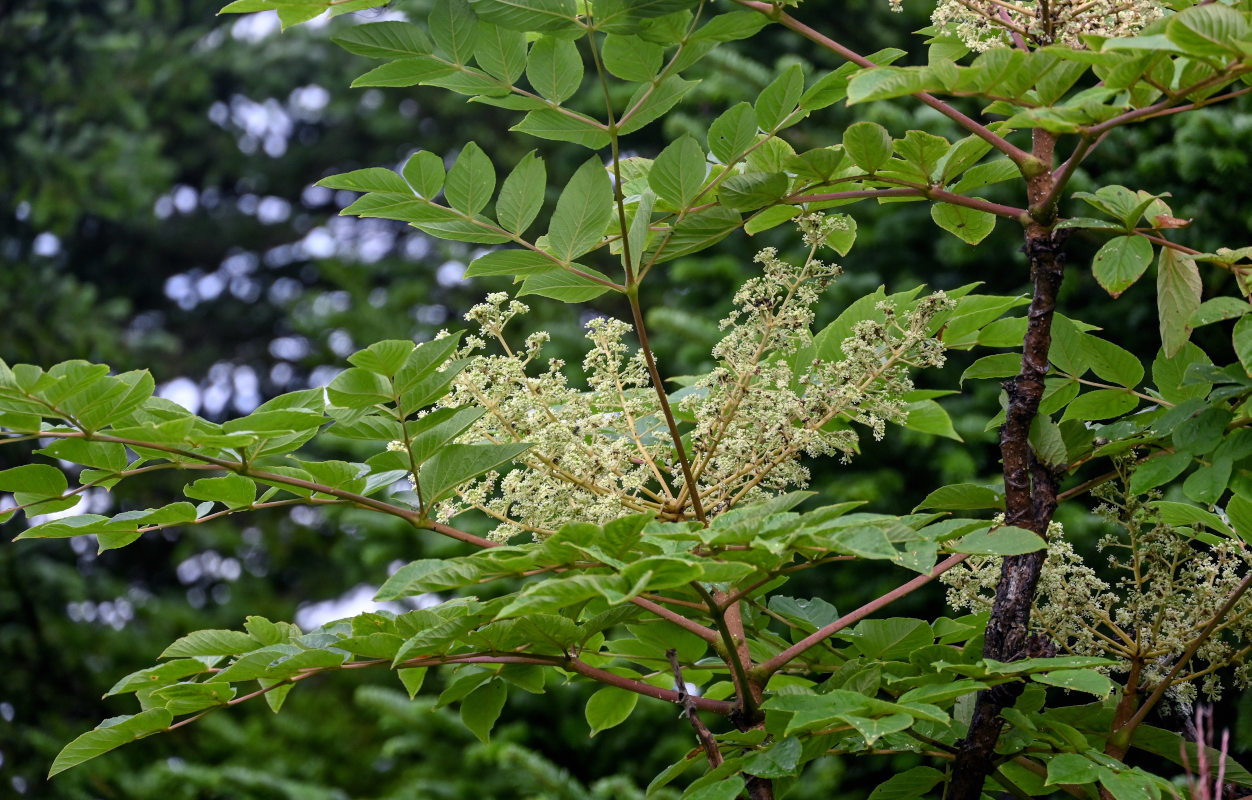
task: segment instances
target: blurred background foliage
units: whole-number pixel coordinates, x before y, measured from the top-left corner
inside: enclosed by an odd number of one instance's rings
[[[274,394],[327,382],[352,351],[382,338],[429,339],[487,292],[509,288],[501,279],[463,280],[472,247],[439,242],[397,223],[335,216],[352,198],[312,186],[320,177],[365,166],[396,166],[418,147],[450,155],[474,139],[500,163],[513,163],[534,145],[548,161],[551,187],[561,187],[582,156],[507,133],[507,113],[431,89],[349,90],[348,83],[368,66],[328,41],[337,27],[425,11],[420,0],[279,33],[273,14],[217,18],[220,0],[9,0],[0,11],[0,335],[0,357],[11,363],[88,359],[152,371],[162,392],[217,420],[248,411]],[[299,687],[279,717],[252,703],[165,736],[149,738],[46,783],[42,775],[63,743],[127,706],[101,697],[119,677],[144,665],[188,629],[239,626],[248,613],[312,625],[364,609],[387,571],[415,558],[451,554],[456,546],[361,514],[297,510],[148,540],[98,557],[87,540],[0,544],[0,796],[154,799],[385,798],[627,798],[693,746],[689,727],[667,706],[642,702],[628,724],[589,740],[581,709],[589,690],[570,686],[539,696],[516,692],[492,744],[479,745],[448,708],[434,709],[440,676],[412,703],[387,674],[342,675]],[[1098,180],[1171,194],[1175,215],[1196,220],[1179,238],[1200,250],[1249,243],[1252,197],[1229,189],[1248,174],[1252,101],[1238,103],[1120,132],[1100,150]],[[920,283],[943,289],[983,280],[987,292],[1020,293],[1026,278],[1019,233],[1004,221],[977,251],[932,227],[924,204],[852,207],[860,237],[819,311],[819,325],[880,283],[895,291]],[[946,401],[963,444],[896,430],[848,467],[815,465],[813,486],[825,501],[866,500],[872,509],[901,511],[941,482],[996,480],[995,434],[982,429],[997,389],[986,382]],[[704,372],[735,287],[752,274],[751,253],[768,244],[794,253],[795,238],[778,229],[670,265],[645,287],[651,333],[666,375]],[[778,68],[799,61],[813,70],[837,65],[784,31],[706,59],[701,83],[673,116],[633,137],[634,153],[647,156],[736,102],[754,98]],[[1137,285],[1114,306],[1082,269],[1074,269],[1063,292],[1068,314],[1101,325],[1149,359],[1158,346],[1151,286]],[[848,44],[864,52],[910,44],[909,32],[927,24],[924,2],[894,16],[880,0],[807,0],[800,15],[815,22],[837,19]],[[947,121],[927,109],[900,103],[833,109],[793,130],[797,150],[837,143],[849,121],[872,118],[898,133],[915,127],[955,136]],[[903,756],[867,764],[820,761],[789,798],[859,798],[878,782],[867,770],[899,771],[919,762]],[[521,327],[552,331],[551,355],[581,363],[581,323],[594,314],[625,312],[604,297],[577,316],[568,306],[538,302]],[[894,585],[897,576],[857,573],[794,589],[849,608]],[[177,489],[155,480],[143,492],[89,498],[90,503],[146,507]],[[946,370],[921,378],[926,387],[952,389],[969,358],[959,353]],[[940,614],[938,591],[913,595],[892,613]],[[1230,721],[1243,709],[1236,748],[1252,748],[1252,703],[1227,703]],[[1070,533],[1093,540],[1090,518],[1071,513]],[[1084,264],[1098,243],[1075,241],[1073,263]],[[23,457],[5,448],[0,469]],[[1214,291],[1226,276],[1206,275]]]

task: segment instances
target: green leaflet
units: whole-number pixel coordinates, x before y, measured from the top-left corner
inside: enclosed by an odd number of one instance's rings
[[[729,164],[738,159],[756,140],[758,125],[756,113],[752,106],[744,101],[724,113],[711,123],[708,133],[708,148],[718,160],[724,164]]]
[[[691,136],[684,136],[668,145],[656,158],[648,175],[648,183],[659,199],[676,209],[684,209],[694,200],[705,182],[706,167],[704,154],[698,143]]]
[[[518,280],[534,274],[560,269],[548,255],[529,250],[517,249],[509,250],[495,250],[472,261],[465,273],[465,277],[492,276],[502,275],[513,276]]]
[[[598,690],[588,699],[585,709],[585,717],[590,729],[592,738],[601,731],[615,727],[625,722],[635,707],[639,698],[639,694],[614,687],[607,686]]]
[[[543,160],[532,151],[522,158],[506,178],[496,203],[496,215],[501,226],[511,232],[522,235],[538,215],[544,199],[546,179],[546,170]]]
[[[1153,254],[1152,245],[1142,237],[1130,235],[1114,238],[1101,247],[1097,253],[1093,262],[1093,272],[1099,284],[1115,298],[1137,281],[1151,263]]]
[[[610,138],[605,126],[595,121],[574,113],[545,108],[531,111],[511,129],[545,139],[575,143],[584,147],[595,150],[608,145]]]
[[[845,151],[858,167],[869,173],[875,172],[887,162],[894,150],[890,134],[880,125],[870,122],[858,122],[848,127],[844,132],[843,145]]]
[[[601,55],[606,69],[614,75],[624,80],[639,82],[651,82],[659,72],[663,64],[664,50],[660,45],[646,41],[634,35],[618,34],[609,34],[604,39]]]
[[[503,681],[493,680],[476,689],[461,701],[460,714],[462,721],[475,735],[485,745],[489,740],[491,730],[501,714],[507,695],[507,686]]]
[[[479,19],[512,30],[525,32],[534,31],[566,31],[577,28],[576,17],[577,9],[575,0],[470,0],[470,5]]]
[[[778,75],[760,94],[754,106],[759,126],[767,132],[772,132],[784,126],[784,122],[791,124],[798,121],[798,117],[792,117],[804,91],[804,75],[801,67],[797,64],[793,64]]]
[[[968,534],[952,546],[953,551],[980,555],[1015,555],[1038,551],[1045,547],[1044,539],[1031,531],[1011,526],[1001,526],[994,529],[987,529]]]
[[[750,211],[777,202],[788,192],[789,180],[785,174],[777,172],[753,172],[747,174],[732,176],[723,182],[718,192],[718,198],[724,207],[739,211]]]
[[[971,245],[976,245],[988,236],[994,228],[996,220],[995,214],[950,203],[934,203],[931,207],[931,215],[936,224]]]
[[[563,269],[550,270],[527,276],[517,294],[521,296],[532,294],[551,298],[570,303],[583,302],[597,297],[610,289],[610,279],[601,273],[576,263],[573,267],[583,274]]]
[[[523,73],[526,65],[527,45],[525,35],[519,31],[512,30],[485,22],[480,19],[477,40],[475,46],[475,60],[484,71],[496,78],[510,84],[516,83]]]
[[[407,87],[442,78],[455,73],[455,67],[435,58],[423,56],[395,60],[371,70],[352,82],[352,87]]]
[[[477,37],[477,18],[466,0],[446,0],[433,5],[428,21],[429,31],[437,51],[456,64],[467,64],[473,55]]]
[[[412,155],[406,163],[402,171],[404,178],[420,196],[432,202],[442,187],[445,180],[445,171],[442,158],[429,151],[422,150]]]
[[[333,41],[350,52],[367,57],[392,59],[428,55],[432,52],[432,45],[429,38],[421,27],[412,23],[396,21],[383,21],[356,25],[333,37]]]
[[[429,506],[445,498],[454,492],[457,487],[501,465],[513,460],[531,447],[527,443],[506,445],[477,445],[461,444],[447,446],[435,453],[422,467],[419,474],[419,484],[424,502]]]
[[[49,778],[122,745],[151,734],[168,728],[173,718],[171,712],[163,708],[152,708],[137,714],[111,718],[103,722],[96,728],[74,739],[59,752],[48,773]]]
[[[447,174],[444,186],[444,193],[450,207],[472,218],[485,207],[494,193],[496,180],[494,167],[490,160],[476,143],[469,141],[462,150],[457,160]]]
[[[526,75],[531,85],[539,95],[555,104],[559,104],[573,95],[578,89],[583,77],[583,63],[575,43],[566,39],[543,35],[531,47],[526,68]]]
[[[613,216],[613,192],[609,176],[598,157],[593,157],[584,163],[575,173],[558,199],[548,232],[548,251],[567,264],[593,249],[603,240],[606,229]]]

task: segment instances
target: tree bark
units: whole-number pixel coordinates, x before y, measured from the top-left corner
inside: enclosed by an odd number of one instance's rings
[[[1019,374],[1004,383],[1009,402],[1001,432],[1001,448],[1006,497],[1006,524],[1026,528],[1044,537],[1057,504],[1058,475],[1035,459],[1028,442],[1031,425],[1038,412],[1048,366],[1052,319],[1063,274],[1062,233],[1037,223],[1027,228],[1025,250],[1028,256],[1034,288]],[[1052,654],[1047,640],[1028,636],[1028,622],[1045,551],[1004,558],[1001,577],[986,632],[983,657],[1004,661]],[[1008,683],[979,693],[967,735],[961,742],[946,795],[949,800],[978,800],[986,777],[994,770],[995,746],[1004,724],[1000,712],[1014,703],[1025,687],[1023,683]]]

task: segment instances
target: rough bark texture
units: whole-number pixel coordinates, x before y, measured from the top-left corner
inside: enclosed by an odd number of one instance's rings
[[[1006,496],[1006,523],[1031,530],[1044,537],[1057,503],[1057,476],[1034,458],[1027,439],[1042,397],[1051,341],[1051,323],[1063,272],[1062,235],[1040,225],[1027,229],[1025,250],[1030,260],[1034,293],[1029,312],[1020,374],[1005,382],[1009,403],[1000,436]],[[1047,655],[1051,649],[1046,641],[1027,635],[1027,627],[1040,570],[1046,553],[1042,552],[1006,557],[987,629],[983,656],[1001,661]],[[995,745],[1004,724],[999,712],[1013,704],[1025,685],[1012,682],[979,693],[967,735],[960,745],[947,794],[948,800],[979,800],[985,778],[995,769]]]

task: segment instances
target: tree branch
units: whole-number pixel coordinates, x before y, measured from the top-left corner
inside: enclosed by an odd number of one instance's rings
[[[698,709],[691,696],[686,690],[686,685],[682,677],[681,667],[678,660],[676,649],[668,649],[666,655],[669,660],[674,678],[675,689],[679,697],[678,703],[683,709],[681,716],[686,717],[693,728],[711,766],[715,768],[723,764],[723,759],[714,736],[698,715]]]
[[[766,678],[811,648],[835,633],[857,622],[898,599],[911,593],[968,558],[968,554],[955,554],[946,559],[925,575],[921,575],[843,616],[808,636],[751,671]]]
[[[1044,538],[1057,503],[1057,475],[1034,458],[1029,443],[1029,432],[1042,398],[1051,342],[1051,323],[1063,274],[1063,231],[1054,231],[1049,225],[1037,223],[1027,228],[1025,249],[1030,260],[1034,294],[1029,310],[1019,375],[1004,382],[1009,402],[1000,436],[1006,497],[1006,524],[1029,529]],[[1046,643],[1028,637],[1028,625],[1037,582],[1047,552],[1043,550],[1005,558],[985,638],[983,657],[1009,662],[1046,649]],[[1025,686],[1019,682],[982,690],[978,695],[969,729],[952,770],[953,778],[945,796],[949,800],[979,800],[984,781],[994,768],[995,747],[1004,722],[999,713],[1014,702]],[[1028,194],[1034,207],[1052,190],[1050,172],[1028,182]],[[1035,156],[1050,165],[1056,135],[1036,130]]]
[[[759,12],[782,25],[847,60],[866,68],[875,68],[879,66],[847,47],[797,20],[770,3],[759,0],[733,0],[739,5]],[[911,95],[916,99],[946,116],[971,133],[986,141],[1020,166],[1033,163],[1034,159],[1031,154],[1004,139],[985,126],[927,92],[919,92]]]

